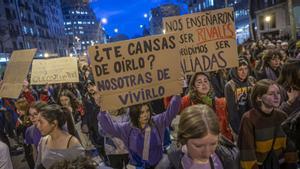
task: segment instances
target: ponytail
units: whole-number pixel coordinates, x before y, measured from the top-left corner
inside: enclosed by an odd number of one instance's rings
[[[70,134],[74,136],[78,136],[77,135],[75,127],[73,118],[71,113],[67,108],[63,107],[62,106],[62,110],[65,121],[67,123],[67,127],[69,134]]]
[[[63,130],[63,126],[67,123],[67,126],[69,134],[76,136],[76,132],[74,124],[71,113],[66,108],[62,108],[62,107],[56,104],[51,104],[53,105],[48,105],[42,108],[41,108],[40,112],[41,116],[42,116],[50,123],[54,122],[56,120],[58,124],[57,124],[59,129]]]

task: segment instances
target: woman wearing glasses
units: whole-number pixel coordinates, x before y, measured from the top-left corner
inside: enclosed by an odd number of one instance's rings
[[[33,154],[32,153],[34,161],[36,160],[38,144],[41,138],[42,137],[40,132],[37,127],[37,123],[39,112],[41,109],[47,105],[46,103],[38,101],[39,102],[33,102],[30,107],[29,110],[28,117],[29,115],[30,120],[32,123],[32,125],[26,129],[25,136],[25,143],[32,146]]]

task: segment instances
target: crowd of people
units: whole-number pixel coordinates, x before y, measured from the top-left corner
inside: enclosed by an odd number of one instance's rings
[[[48,85],[30,85],[30,74],[24,82],[19,99],[0,98],[0,168],[12,169],[11,157],[20,145],[24,153],[24,157],[30,169],[67,169],[72,168],[89,169],[100,168],[100,164],[93,160],[93,156],[99,156],[105,165],[115,169],[132,168],[155,169],[240,169],[296,169],[300,167],[298,159],[300,148],[300,42],[296,43],[295,49],[291,52],[288,42],[277,40],[264,40],[245,43],[239,47],[238,67],[211,72],[196,72],[184,79],[188,86],[184,88],[182,95],[171,96],[150,102],[110,111],[101,110],[101,94],[98,90],[92,75],[91,66],[87,64],[78,64],[80,82]],[[11,144],[11,140],[15,140],[17,146]]]

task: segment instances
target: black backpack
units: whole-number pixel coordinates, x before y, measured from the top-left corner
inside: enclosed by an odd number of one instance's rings
[[[300,150],[300,106],[298,109],[291,114],[289,116],[286,120],[282,122],[281,126],[283,130],[286,134],[288,138],[292,140],[296,145],[297,149]]]

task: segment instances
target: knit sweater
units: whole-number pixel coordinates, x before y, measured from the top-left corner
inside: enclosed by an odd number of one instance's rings
[[[284,165],[283,163],[282,168],[289,168],[287,169],[297,168],[296,164],[297,158],[296,150],[292,144],[288,141],[286,136],[282,129],[281,129],[280,125],[287,117],[285,113],[279,110],[275,109],[270,114],[266,114],[259,110],[253,108],[249,111],[244,114],[242,118],[241,126],[238,141],[238,146],[240,149],[241,163],[242,169],[259,169],[259,165],[262,165],[268,154],[271,149],[274,136],[274,130],[276,129],[277,131],[275,136],[275,140],[273,148],[275,152],[278,157],[284,160]]]

